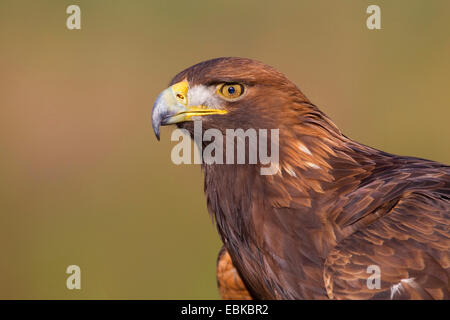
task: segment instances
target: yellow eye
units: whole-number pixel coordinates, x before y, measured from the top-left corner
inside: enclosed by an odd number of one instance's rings
[[[234,100],[240,97],[244,92],[244,86],[240,84],[232,84],[226,83],[218,86],[218,93],[224,97],[226,99],[230,100]]]

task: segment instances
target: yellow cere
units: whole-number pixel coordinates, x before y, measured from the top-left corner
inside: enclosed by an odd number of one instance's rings
[[[179,102],[186,105],[188,103],[187,99],[187,95],[189,86],[188,81],[184,80],[182,81],[177,83],[172,86],[171,88],[174,95]]]
[[[226,110],[216,109],[211,109],[206,106],[202,105],[196,106],[188,106],[188,96],[189,84],[187,80],[182,81],[177,83],[171,86],[171,90],[176,100],[181,104],[185,106],[185,110],[178,113],[174,118],[184,121],[189,120],[194,116],[201,116],[217,114],[226,114],[227,112]]]

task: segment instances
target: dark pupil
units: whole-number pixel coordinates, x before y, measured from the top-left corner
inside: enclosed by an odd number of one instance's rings
[[[230,94],[234,94],[235,92],[235,88],[233,87],[228,87],[228,93]]]

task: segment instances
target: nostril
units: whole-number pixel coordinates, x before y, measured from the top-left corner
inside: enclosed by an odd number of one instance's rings
[[[179,99],[184,100],[184,96],[181,94],[179,93],[175,96]]]

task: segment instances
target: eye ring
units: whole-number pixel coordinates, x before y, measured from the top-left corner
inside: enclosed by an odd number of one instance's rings
[[[222,83],[217,86],[217,92],[220,96],[226,100],[231,101],[235,101],[243,97],[243,96],[246,91],[246,89],[244,85],[239,83]]]

